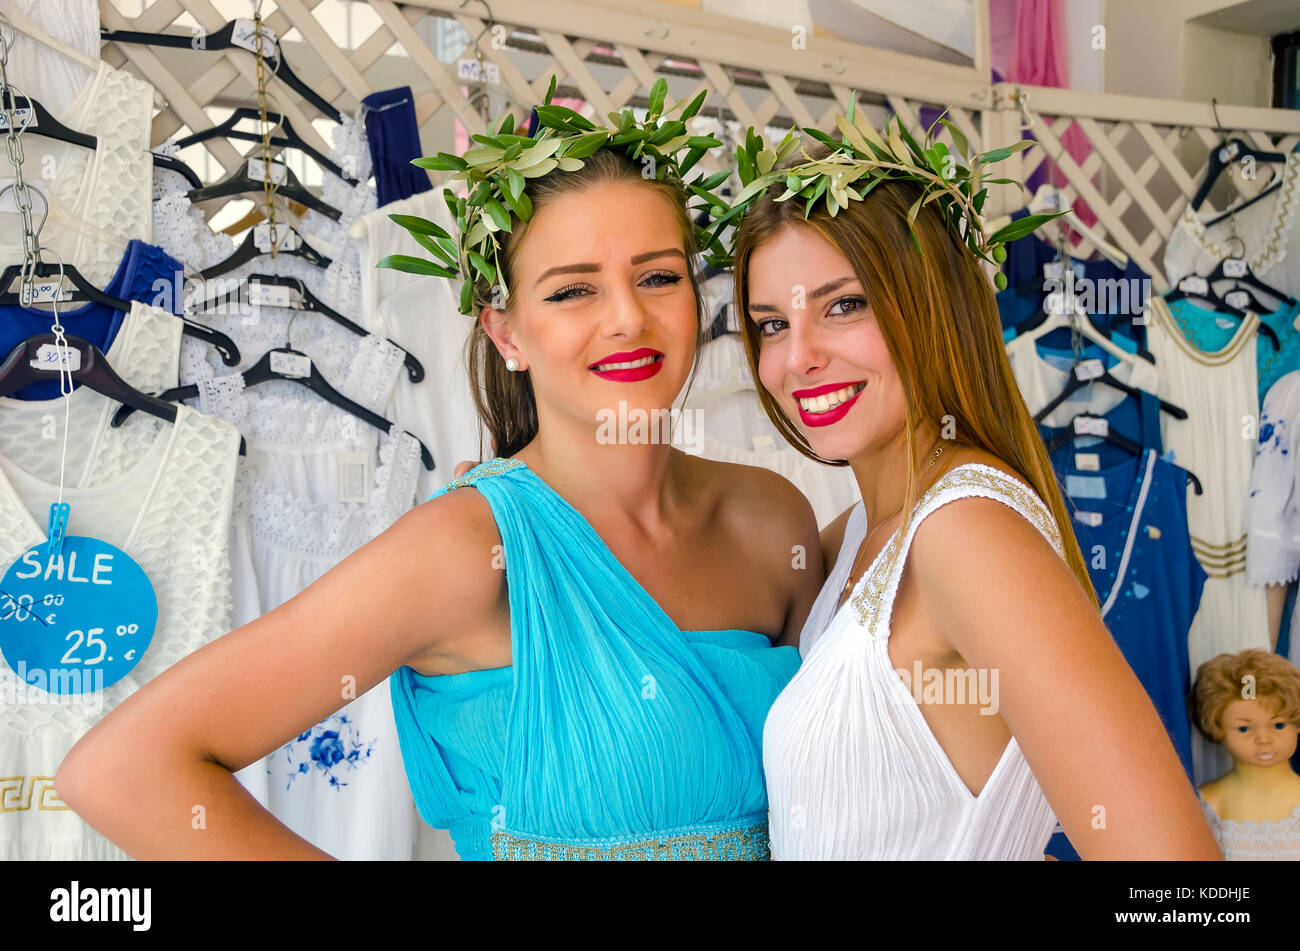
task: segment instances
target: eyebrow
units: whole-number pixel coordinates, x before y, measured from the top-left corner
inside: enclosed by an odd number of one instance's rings
[[[818,299],[831,293],[840,287],[857,279],[851,276],[847,276],[825,283],[808,294],[809,299]],[[780,313],[780,309],[772,305],[750,303],[749,310],[753,313]]]
[[[535,282],[535,286],[554,274],[579,273],[592,273],[599,272],[601,265],[593,263],[580,263],[578,264],[564,265],[553,267],[544,272]],[[648,252],[633,256],[629,261],[633,266],[650,260],[665,256],[676,255],[685,261],[686,257],[683,251],[679,248],[669,248],[656,251]]]

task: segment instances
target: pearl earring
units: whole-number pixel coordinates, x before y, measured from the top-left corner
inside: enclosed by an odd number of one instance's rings
[[[507,370],[513,372],[519,370],[519,365],[517,359],[513,358],[509,358],[505,363]]]

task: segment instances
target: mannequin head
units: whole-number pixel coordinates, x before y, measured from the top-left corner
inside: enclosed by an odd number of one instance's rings
[[[643,178],[640,166],[614,150],[603,149],[584,159],[579,171],[555,170],[527,183],[534,214],[526,224],[514,217],[512,231],[504,235],[500,279],[508,290],[507,301],[494,300],[491,287],[482,282],[475,287],[479,319],[468,342],[471,383],[479,414],[493,437],[497,456],[511,456],[533,439],[543,418],[564,418],[595,427],[598,412],[626,400],[630,408],[663,409],[671,405],[695,368],[701,323],[700,299],[693,264],[697,247],[683,192],[672,184]],[[642,349],[655,350],[659,370],[644,380],[617,380],[590,369],[613,354],[626,354]],[[516,360],[516,371],[507,370],[506,359]]]
[[[1249,649],[1236,654],[1221,654],[1199,666],[1193,690],[1196,723],[1210,739],[1223,743],[1236,762],[1263,768],[1287,763],[1295,752],[1300,731],[1300,671],[1283,657],[1263,649]]]
[[[966,446],[992,454],[1025,479],[1052,510],[1072,572],[1090,598],[1096,599],[1060,490],[1039,434],[1024,403],[1006,354],[993,289],[976,256],[952,233],[935,203],[916,208],[922,186],[907,180],[889,180],[874,186],[863,200],[852,200],[834,216],[818,201],[806,220],[803,199],[780,201],[774,188],[756,199],[738,226],[734,251],[736,304],[760,400],[775,426],[802,454],[831,465],[857,464],[869,471],[897,455],[907,461],[903,511],[909,514],[920,493],[921,457],[931,445]],[[849,396],[839,409],[800,401],[827,396],[827,390]],[[807,148],[810,159],[826,157],[826,145]],[[915,210],[915,242],[909,230],[909,212]],[[785,163],[804,161],[801,154]]]

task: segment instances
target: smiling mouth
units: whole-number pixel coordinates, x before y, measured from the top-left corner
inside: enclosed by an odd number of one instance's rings
[[[592,365],[590,369],[597,372],[603,372],[615,370],[635,369],[648,366],[662,359],[663,354],[656,354],[629,361],[613,362]]]
[[[825,413],[830,411],[853,398],[865,388],[866,383],[862,382],[847,386],[839,390],[807,398],[797,398],[798,407],[806,413],[815,414]]]

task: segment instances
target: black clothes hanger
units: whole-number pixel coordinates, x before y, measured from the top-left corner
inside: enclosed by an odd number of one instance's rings
[[[61,267],[63,275],[77,290],[70,300],[84,299],[109,307],[117,311],[126,312],[131,309],[131,303],[107,293],[91,284],[73,265],[65,264]],[[182,317],[184,334],[208,343],[216,349],[225,365],[236,366],[241,360],[239,351],[234,341],[228,336],[214,329]],[[47,313],[22,302],[20,294],[11,290],[13,281],[22,276],[22,265],[14,264],[0,271],[0,306],[18,306],[33,312]],[[56,277],[60,271],[59,264],[52,262],[40,262],[35,266],[34,275],[40,278]]]
[[[112,30],[101,28],[100,32],[101,40],[126,43],[215,51],[248,47],[234,41],[233,37],[236,26],[240,26],[251,33],[252,19],[245,19],[241,25],[240,20],[232,20],[218,30],[203,37],[202,46],[195,46],[195,37],[189,34],[152,33],[128,30]],[[271,46],[270,55],[266,57],[272,64],[273,72],[291,88],[316,107],[323,114],[336,122],[342,122],[342,114],[294,73],[284,56],[277,38]],[[257,45],[255,33],[252,44]]]
[[[279,148],[293,148],[306,154],[321,166],[352,185],[360,184],[358,180],[345,174],[341,168],[305,141],[293,128],[288,118],[274,112],[268,112],[267,117],[283,134],[270,136],[270,145]],[[173,144],[180,149],[214,138],[223,137],[261,143],[262,138],[259,132],[236,129],[238,122],[260,118],[260,111],[251,107],[239,107],[225,121],[217,125],[182,138]],[[202,183],[195,181],[196,188]]]
[[[1034,422],[1039,423],[1070,396],[1089,383],[1103,383],[1122,391],[1129,396],[1137,398],[1142,391],[1117,379],[1106,368],[1100,375],[1088,376],[1078,372],[1080,364],[1076,363],[1069,380],[1061,393],[1034,415]],[[1160,398],[1159,403],[1160,409],[1179,419],[1187,419],[1187,411]]]
[[[382,417],[349,399],[331,386],[319,372],[314,363],[307,358],[311,368],[307,376],[299,376],[281,372],[273,368],[272,357],[277,354],[306,358],[306,354],[286,347],[269,350],[251,367],[242,374],[245,387],[250,387],[271,380],[285,380],[294,382],[311,390],[333,405],[385,432],[389,432],[393,424]],[[164,400],[179,400],[196,398],[200,393],[196,383],[165,390],[159,397]],[[420,446],[422,461],[426,469],[431,471],[434,467],[433,457],[425,445],[417,437],[413,437]],[[131,411],[123,405],[114,416],[110,425],[119,427]]]
[[[1012,327],[1013,339],[1035,329],[1049,317],[1040,305],[1039,310]],[[1135,324],[1135,338],[1136,346],[1135,355],[1155,365],[1156,359],[1147,346],[1147,335],[1143,324]],[[1117,315],[1103,325],[1094,320],[1092,315],[1087,315],[1088,321],[1099,334],[1106,335],[1111,334],[1112,326],[1121,315]]]
[[[1194,211],[1200,208],[1218,178],[1234,159],[1252,157],[1256,162],[1277,163],[1285,163],[1287,157],[1282,152],[1266,152],[1255,149],[1239,138],[1235,137],[1223,141],[1220,146],[1212,151],[1207,166],[1206,176],[1191,201],[1190,206]]]
[[[1234,240],[1242,244],[1242,255],[1238,257],[1225,257],[1218,262],[1206,279],[1211,284],[1224,280],[1231,279],[1241,284],[1262,292],[1289,307],[1295,305],[1296,301],[1286,293],[1260,280],[1254,273],[1244,255],[1245,249],[1244,244],[1238,236],[1233,235]]]
[[[244,240],[231,256],[201,271],[200,275],[206,280],[228,272],[243,264],[269,252],[264,252],[256,247],[255,238],[260,224],[249,230]],[[278,226],[285,228],[296,237],[292,247],[279,249],[277,255],[287,255],[304,259],[310,264],[323,269],[330,266],[332,261],[314,249],[293,226],[283,225]]]
[[[95,150],[97,146],[97,138],[91,135],[71,129],[59,122],[40,102],[24,93],[16,96],[13,88],[5,89],[4,101],[6,108],[30,108],[30,116],[26,125],[19,130],[21,134],[33,134]],[[154,166],[168,168],[180,173],[196,187],[202,183],[195,172],[178,159],[150,152]],[[26,107],[17,106],[17,102],[26,102]]]
[[[1107,426],[1104,436],[1089,432],[1079,432],[1074,429],[1078,420],[1099,420],[1110,422],[1102,416],[1091,413],[1079,413],[1071,420],[1068,426],[1048,443],[1046,447],[1049,456],[1053,456],[1058,452],[1071,446],[1077,438],[1087,435],[1096,436],[1135,455],[1139,455],[1149,448]],[[1189,470],[1175,464],[1187,477],[1187,484],[1192,485],[1196,495],[1203,495],[1203,488],[1199,479]]]
[[[369,332],[319,300],[301,280],[295,277],[259,273],[249,275],[244,284],[224,295],[220,295],[203,302],[204,306],[237,300],[250,284],[263,284],[290,288],[298,293],[299,300],[286,305],[293,309],[308,311],[321,314],[361,337],[368,336]],[[386,338],[405,353],[404,362],[410,382],[417,383],[424,379],[425,371],[415,356],[390,339]]]
[[[250,163],[255,161],[261,164],[261,160],[254,157],[247,157],[237,169],[221,181],[189,191],[186,195],[193,204],[217,198],[253,193],[262,193],[266,187],[264,182],[250,176]],[[342,212],[324,201],[302,185],[300,181],[287,166],[273,159],[271,164],[283,172],[284,181],[274,186],[277,195],[282,195],[337,221],[342,217]],[[268,171],[274,180],[276,173]]]
[[[1164,294],[1166,301],[1173,302],[1183,299],[1201,300],[1211,305],[1214,310],[1240,320],[1244,319],[1246,315],[1244,311],[1229,304],[1211,288],[1207,279],[1194,275],[1190,275],[1181,279],[1176,287]],[[1257,332],[1269,338],[1275,350],[1280,350],[1280,341],[1275,331],[1263,321],[1259,319]],[[1199,282],[1204,284],[1203,289],[1200,283],[1190,283]]]

